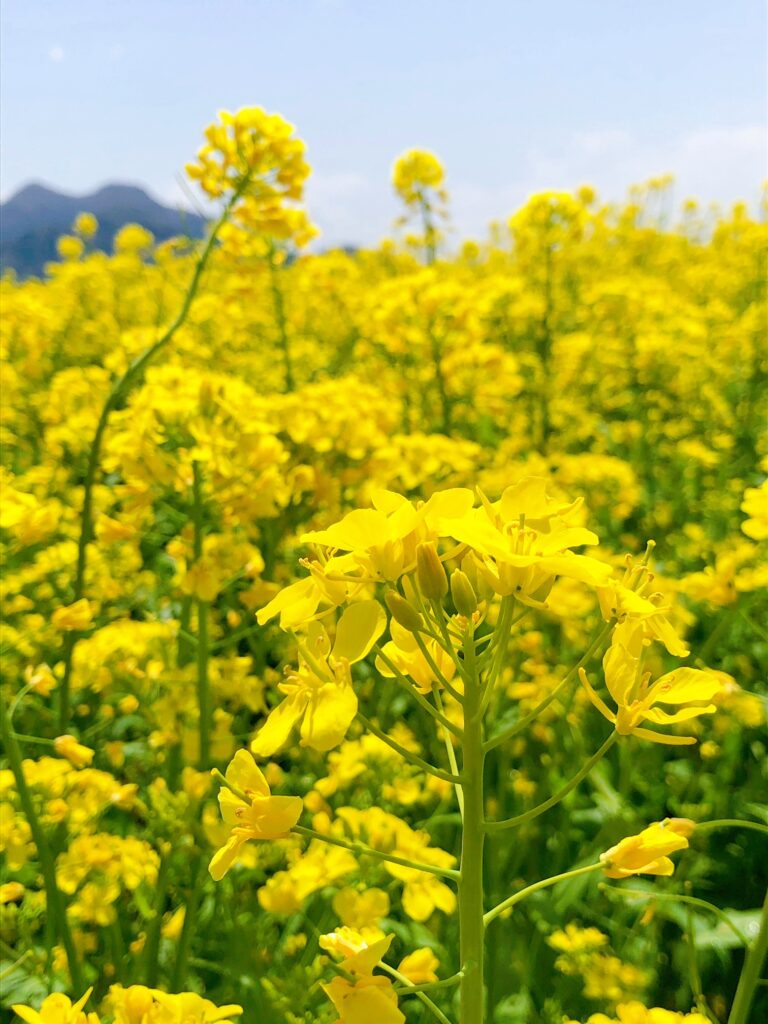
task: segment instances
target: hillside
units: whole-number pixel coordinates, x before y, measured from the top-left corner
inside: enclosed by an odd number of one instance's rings
[[[116,232],[127,223],[138,223],[150,230],[159,241],[181,234],[197,237],[202,235],[205,223],[203,218],[192,212],[174,209],[160,204],[139,187],[125,184],[109,184],[88,195],[76,196],[60,193],[36,182],[24,187],[0,206],[0,266],[1,270],[14,269],[20,278],[42,274],[45,263],[56,258],[56,239],[71,229],[72,222],[79,212],[92,212],[99,220],[99,230],[93,244],[98,249],[109,250]]]

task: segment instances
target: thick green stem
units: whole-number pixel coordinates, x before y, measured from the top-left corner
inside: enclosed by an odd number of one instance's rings
[[[57,933],[61,940],[66,956],[73,989],[79,994],[84,990],[84,986],[77,952],[69,925],[65,900],[57,882],[54,856],[36,813],[33,800],[24,776],[22,754],[16,737],[11,728],[4,702],[0,700],[0,734],[16,784],[22,809],[27,819],[40,862],[46,894],[47,913],[54,922]]]
[[[759,932],[754,942],[748,951],[738,984],[730,1014],[728,1020],[728,1024],[748,1024],[750,1011],[756,990],[760,981],[760,975],[768,953],[768,892],[767,890],[761,916]]]
[[[464,809],[459,900],[461,987],[461,1024],[484,1024],[484,894],[483,861],[485,834],[484,811],[484,760],[481,680],[476,666],[473,631],[470,625],[467,630],[464,652],[469,677],[465,689],[465,724],[462,745],[463,758],[462,787]]]
[[[158,339],[134,360],[112,386],[100,414],[89,452],[84,484],[76,567],[73,589],[75,602],[84,596],[88,549],[93,533],[93,493],[101,457],[102,443],[111,413],[125,398],[148,364],[171,340],[186,320],[199,288],[203,272],[213,251],[218,235],[249,183],[246,177],[234,192],[214,226],[198,259],[179,312],[174,320]],[[65,733],[69,722],[72,660],[77,634],[73,631],[66,634],[62,659],[64,664],[62,680],[59,690],[59,728],[61,733]]]
[[[199,719],[199,766],[202,771],[210,766],[210,740],[212,712],[208,665],[209,659],[209,633],[208,629],[209,603],[198,598],[196,602],[197,618],[197,643],[196,648],[197,670],[197,688]],[[193,520],[194,534],[193,547],[195,564],[201,559],[203,552],[203,530],[202,475],[199,463],[195,461],[192,465],[193,471]]]

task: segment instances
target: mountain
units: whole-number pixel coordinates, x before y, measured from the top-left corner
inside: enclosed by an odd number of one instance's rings
[[[124,184],[108,184],[89,195],[75,196],[64,194],[35,182],[24,187],[0,206],[0,270],[14,269],[21,278],[42,274],[45,262],[56,259],[56,239],[71,230],[74,219],[81,212],[92,212],[99,221],[99,230],[92,244],[95,248],[110,252],[115,233],[126,223],[138,223],[153,233],[158,242],[177,235],[202,237],[206,221],[197,214],[164,206],[153,199],[142,188]]]

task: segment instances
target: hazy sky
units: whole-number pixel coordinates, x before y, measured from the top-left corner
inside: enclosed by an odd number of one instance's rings
[[[764,0],[326,0],[2,0],[2,197],[32,179],[80,194],[111,180],[142,184],[165,202],[186,202],[176,180],[200,144],[202,130],[219,109],[257,104],[290,118],[308,144],[313,171],[308,203],[328,242],[375,240],[387,232],[396,210],[388,180],[392,159],[413,145],[433,149],[446,162],[454,222],[460,234],[478,233],[491,218],[506,216],[532,192],[592,183],[607,197],[622,197],[627,185],[668,170],[677,174],[676,198],[692,194],[706,200],[755,199],[766,173],[766,8]]]

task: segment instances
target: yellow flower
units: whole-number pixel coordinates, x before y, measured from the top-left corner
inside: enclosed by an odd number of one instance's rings
[[[30,664],[26,667],[24,673],[25,683],[34,692],[39,694],[44,697],[48,697],[52,691],[58,685],[58,681],[50,668],[47,664],[41,664],[33,668]]]
[[[336,1024],[404,1024],[406,1018],[397,1007],[397,996],[389,979],[381,976],[370,975],[359,978],[352,982],[340,977],[335,978],[329,983],[321,986],[339,1014]]]
[[[381,976],[374,976],[373,972],[388,950],[394,936],[390,935],[369,943],[357,932],[349,928],[342,928],[320,938],[320,947],[342,958],[341,966],[354,980],[338,977],[322,987],[339,1013],[338,1024],[403,1024],[405,1018],[397,1006],[397,996],[389,979]]]
[[[11,882],[0,884],[0,905],[4,905],[8,903],[20,901],[23,897],[26,890],[23,884],[12,880]]]
[[[492,589],[501,596],[513,595],[521,602],[540,606],[558,575],[596,586],[605,586],[611,574],[611,567],[593,558],[571,552],[571,547],[598,544],[598,536],[582,527],[568,525],[567,517],[580,506],[580,501],[561,503],[546,494],[546,481],[540,478],[526,478],[504,491],[499,502],[491,503],[484,499],[482,506],[447,526],[451,536],[472,548],[478,561],[478,569]]]
[[[58,608],[53,614],[51,620],[54,627],[62,631],[80,631],[88,628],[92,621],[93,612],[88,599],[82,598],[72,604]]]
[[[361,891],[348,887],[338,891],[333,898],[333,909],[345,926],[353,928],[360,932],[366,940],[382,937],[378,924],[381,918],[386,917],[390,909],[390,901],[387,892],[377,888],[372,888]]]
[[[63,260],[72,261],[78,260],[83,253],[84,249],[84,244],[81,238],[70,235],[64,235],[57,239],[56,247],[59,255]]]
[[[439,965],[439,961],[430,948],[421,948],[403,958],[398,967],[398,972],[404,976],[415,985],[435,982],[439,979],[436,972]]]
[[[612,848],[600,855],[600,860],[604,865],[604,873],[609,878],[624,878],[639,874],[647,874],[667,876],[673,874],[674,864],[667,854],[688,848],[688,837],[694,830],[695,824],[687,819],[666,819],[661,822],[654,823],[636,835],[625,838]]]
[[[741,505],[741,510],[746,513],[748,517],[741,526],[742,531],[751,538],[758,541],[768,539],[768,479],[758,487],[745,489],[744,499]]]
[[[73,226],[74,231],[83,238],[89,239],[95,236],[99,226],[98,221],[94,214],[87,212],[81,212],[75,219]]]
[[[218,881],[225,875],[237,858],[241,848],[248,840],[272,840],[286,836],[299,819],[302,809],[301,797],[272,796],[268,783],[249,752],[240,749],[235,755],[226,772],[225,779],[234,789],[221,788],[218,799],[224,822],[231,827],[231,834],[224,846],[214,854],[209,866],[210,875]]]
[[[633,734],[653,742],[671,745],[683,745],[696,743],[695,737],[664,734],[641,726],[644,721],[659,725],[667,725],[689,720],[716,711],[716,706],[710,702],[721,691],[721,683],[713,673],[682,667],[664,675],[650,685],[651,673],[642,674],[643,629],[640,622],[627,622],[615,628],[611,644],[603,660],[603,666],[606,685],[617,706],[617,712],[612,712],[591,685],[583,668],[579,670],[580,679],[594,705],[615,727],[620,735]],[[679,710],[670,713],[655,705],[678,705]]]
[[[82,768],[90,765],[94,757],[94,751],[91,749],[77,742],[76,738],[69,734],[64,734],[54,739],[53,744],[55,752],[65,758],[76,768]]]
[[[393,618],[390,622],[390,639],[382,648],[383,655],[398,670],[412,679],[417,689],[421,692],[427,694],[432,692],[433,686],[440,681],[423,653],[413,633],[401,625]],[[455,662],[449,653],[435,639],[425,636],[422,641],[433,661],[444,677],[450,682],[454,677],[456,670]],[[376,668],[381,675],[388,678],[394,677],[394,671],[389,668],[383,657],[376,657]]]
[[[392,182],[395,189],[409,206],[421,200],[425,189],[439,189],[444,180],[444,169],[437,156],[428,151],[412,149],[402,154],[395,162],[392,173]]]
[[[11,1006],[12,1010],[27,1024],[98,1024],[100,1018],[94,1013],[83,1013],[83,1006],[87,1003],[93,988],[89,988],[86,992],[74,1005],[68,997],[62,993],[53,993],[44,999],[39,1011],[35,1010],[28,1006],[19,1004]]]
[[[340,743],[357,712],[358,701],[351,682],[350,665],[365,658],[386,627],[386,615],[377,601],[360,601],[349,606],[340,617],[332,651],[324,628],[316,622],[310,624],[306,641],[299,644],[299,668],[277,687],[287,698],[271,712],[266,722],[251,745],[251,750],[260,757],[269,757],[285,743],[294,727],[301,722],[301,745],[320,751],[327,751]]]
[[[151,1018],[152,1024],[231,1024],[230,1018],[240,1016],[243,1012],[243,1008],[235,1004],[218,1007],[210,1001],[195,993],[189,992],[170,994],[157,990],[152,990],[152,994],[157,1006]]]

